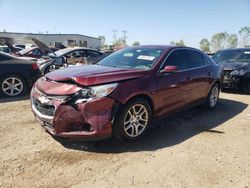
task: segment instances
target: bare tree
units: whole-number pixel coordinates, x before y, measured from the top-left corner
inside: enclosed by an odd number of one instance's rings
[[[227,48],[228,44],[226,43],[229,41],[227,41],[229,34],[226,32],[219,32],[221,33],[217,33],[212,36],[211,43],[210,42],[213,52]]]
[[[245,47],[250,45],[250,27],[244,26],[246,27],[242,27],[239,32],[240,40],[240,45],[241,47]]]

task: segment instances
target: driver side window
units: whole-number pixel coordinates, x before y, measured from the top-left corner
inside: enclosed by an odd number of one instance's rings
[[[168,57],[165,62],[163,67],[162,68],[163,70],[165,66],[176,66],[178,71],[180,71],[188,69],[188,62],[186,50],[176,50],[172,52]]]

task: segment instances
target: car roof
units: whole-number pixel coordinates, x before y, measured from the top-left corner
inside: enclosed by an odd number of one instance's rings
[[[62,56],[68,53],[72,52],[76,50],[90,50],[98,52],[97,50],[92,49],[84,47],[68,47],[66,48],[60,49],[54,52],[57,56]],[[101,51],[100,53],[102,53]]]
[[[167,50],[178,49],[182,48],[186,49],[195,50],[201,52],[202,52],[201,50],[194,48],[186,46],[182,46],[170,45],[137,45],[139,46],[135,46],[135,48],[137,47],[141,48],[139,47],[146,48],[154,48],[163,49],[167,51]]]
[[[231,48],[220,50],[217,52],[222,51],[226,51],[237,50],[241,51],[244,50],[250,50],[250,48],[246,47],[247,48]]]

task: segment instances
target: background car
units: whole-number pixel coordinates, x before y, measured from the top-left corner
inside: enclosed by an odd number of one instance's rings
[[[24,58],[20,58],[4,53],[0,52],[0,94],[4,96],[11,97],[19,96],[25,93],[26,90],[30,88],[33,84],[41,75],[41,73],[38,66],[35,61],[25,60]]]
[[[9,53],[11,53],[12,52],[10,48],[8,46],[4,45],[0,45],[0,52]]]
[[[110,55],[100,61],[94,65],[88,65],[76,66],[65,69],[58,70],[47,74],[36,82],[31,92],[32,109],[34,114],[47,131],[53,135],[61,137],[92,139],[106,138],[112,135],[118,139],[128,141],[138,140],[149,128],[150,122],[153,117],[157,118],[190,107],[197,105],[204,104],[211,109],[215,107],[218,101],[221,83],[222,72],[222,68],[201,51],[192,48],[172,46],[136,46],[138,47],[125,48]]]
[[[22,50],[15,54],[18,56],[23,56],[37,58],[41,58],[43,56],[48,54],[49,52],[41,50],[39,47],[29,47],[31,48],[26,48]]]
[[[94,50],[82,47],[64,48],[57,51],[54,51],[49,47],[41,41],[35,38],[32,38],[32,41],[42,50],[47,52],[51,52],[46,56],[44,56],[37,61],[37,62],[42,73],[43,74],[45,74],[52,71],[57,69],[75,65],[80,64],[93,64],[97,62],[107,56],[107,55],[101,52]]]
[[[250,48],[241,48],[237,49],[230,49],[218,51],[218,52],[214,54],[213,59],[224,68],[223,88],[239,89],[243,91],[244,93],[249,94],[250,94]]]
[[[82,47],[76,47],[72,48],[67,48],[59,50],[53,53],[50,53],[48,57],[44,57],[40,58],[37,62],[39,66],[42,73],[45,74],[54,70],[56,69],[51,66],[56,65],[59,67],[65,67],[62,65],[71,66],[69,65],[84,64],[92,64],[96,63],[100,60],[107,56],[107,55],[101,52],[94,50]]]

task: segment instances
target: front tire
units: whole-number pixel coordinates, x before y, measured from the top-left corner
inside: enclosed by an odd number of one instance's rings
[[[114,137],[122,141],[133,141],[137,140],[142,136],[143,136],[148,129],[150,124],[152,111],[150,106],[148,102],[146,100],[139,98],[138,98],[129,102],[123,106],[121,108],[117,113],[117,117],[115,119],[112,132]]]
[[[25,81],[22,77],[15,75],[7,75],[9,76],[5,76],[0,79],[0,93],[1,93],[5,96],[10,97],[14,97],[23,95],[27,89],[27,85]]]
[[[208,109],[212,109],[216,106],[219,99],[219,95],[220,89],[219,85],[216,82],[211,88],[207,97],[206,102],[206,106]]]

